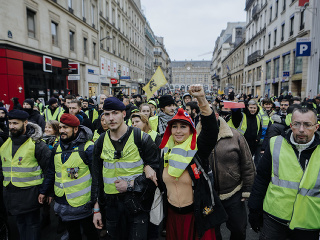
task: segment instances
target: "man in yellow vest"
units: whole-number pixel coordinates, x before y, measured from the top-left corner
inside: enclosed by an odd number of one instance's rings
[[[167,127],[167,122],[171,120],[175,114],[175,111],[176,107],[175,102],[172,96],[170,95],[164,95],[159,98],[159,106],[160,110],[157,116],[151,117],[149,118],[149,122],[151,126],[152,130],[157,131],[162,137]]]
[[[98,120],[99,115],[98,111],[95,108],[93,100],[91,98],[89,99],[84,99],[82,103],[82,110],[88,117],[91,121],[93,123],[97,118]]]
[[[290,126],[291,130],[283,134],[271,138],[269,144],[258,166],[257,173],[249,201],[249,221],[253,230],[258,231],[262,225],[264,225],[259,239],[276,239],[283,240],[287,239],[296,240],[300,239],[319,240],[320,220],[320,160],[320,140],[317,131],[319,124],[317,124],[316,112],[307,108],[296,108],[293,112]]]
[[[48,103],[48,107],[44,110],[44,114],[45,120],[46,122],[50,120],[59,120],[61,115],[60,114],[63,110],[63,108],[59,106],[58,105],[58,100],[55,98],[53,97],[49,99]]]
[[[50,194],[50,190],[54,186],[55,202],[54,210],[61,218],[64,223],[69,234],[69,239],[82,239],[81,228],[88,239],[98,239],[98,234],[92,222],[92,204],[90,203],[91,197],[91,182],[92,182],[90,169],[92,164],[93,145],[92,140],[92,131],[86,127],[82,126],[78,118],[71,114],[64,113],[61,117],[59,126],[60,140],[55,146],[52,151],[48,173],[44,181],[44,186],[39,195],[39,202],[42,204],[46,195]]]
[[[92,171],[92,202],[95,203],[94,208],[94,215],[93,222],[99,230],[105,224],[110,239],[120,239],[143,240],[147,239],[148,217],[154,195],[156,179],[152,180],[146,178],[144,171],[147,165],[157,171],[160,160],[159,157],[158,149],[149,135],[136,128],[127,126],[124,121],[125,113],[125,105],[117,98],[110,97],[105,100],[103,108],[104,110],[105,120],[109,128],[108,132],[103,133],[95,143]],[[105,204],[104,209],[106,219],[102,219],[100,206],[103,202]]]
[[[41,205],[38,202],[39,191],[41,191],[43,180],[43,175],[46,171],[48,166],[51,152],[45,143],[41,139],[42,133],[41,129],[38,125],[27,121],[29,114],[24,111],[18,110],[13,110],[8,113],[10,137],[6,141],[0,148],[0,179],[3,179],[3,197],[6,209],[9,213],[15,217],[21,240],[33,239],[40,240],[40,209]]]

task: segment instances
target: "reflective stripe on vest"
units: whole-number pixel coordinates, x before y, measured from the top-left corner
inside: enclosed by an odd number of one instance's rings
[[[57,148],[56,153],[54,157],[55,173],[55,182],[54,187],[55,195],[61,198],[64,194],[68,203],[73,207],[78,207],[83,205],[90,201],[91,195],[91,184],[92,180],[89,168],[83,161],[80,156],[78,147],[73,151],[65,163],[62,163],[62,159],[61,159],[63,152],[59,144]],[[94,144],[89,140],[84,147],[84,152],[90,145]],[[71,171],[76,169],[78,171],[71,174]],[[74,177],[74,173],[78,174]]]
[[[191,142],[193,135],[194,134],[191,134],[186,141],[178,145],[175,145],[172,136],[170,136],[168,141],[164,149],[164,167],[168,167],[168,174],[174,177],[180,177],[189,164],[191,162],[197,151],[197,147],[196,146],[195,150],[190,149]]]
[[[242,135],[244,135],[247,129],[247,119],[246,114],[242,113],[242,119],[240,123],[238,128],[235,128],[235,127],[232,121],[232,118],[230,118],[230,119],[227,123],[229,126],[233,128],[238,130]],[[257,127],[257,135],[259,134],[260,128],[260,118],[257,113],[256,117]]]
[[[35,156],[35,144],[31,138],[27,139],[19,148],[16,152],[12,158],[12,142],[11,138],[8,138],[5,143],[1,146],[0,150],[0,154],[2,163],[2,168],[4,180],[3,181],[3,186],[7,186],[11,182],[14,186],[19,187],[27,187],[34,186],[42,184],[43,180],[43,176],[42,171]]]
[[[270,143],[270,148],[272,156],[272,178],[265,197],[263,205],[263,209],[270,214],[279,218],[290,222],[289,228],[294,229],[294,228],[307,229],[320,229],[320,217],[318,213],[320,212],[320,164],[319,160],[320,152],[320,148],[319,144],[312,154],[308,164],[304,172],[303,172],[292,146],[281,136],[271,138]]]
[[[269,121],[270,120],[268,115],[263,108],[259,106],[260,109],[258,115],[260,119],[260,122],[262,119],[262,128],[266,128],[265,129],[268,127]]]
[[[128,180],[132,180],[138,176],[142,175],[143,171],[144,163],[140,156],[138,149],[134,141],[134,131],[132,131],[122,151],[121,158],[119,159],[115,159],[115,150],[109,136],[108,132],[105,134],[102,152],[100,157],[103,161],[103,174],[104,188],[104,192],[108,194],[118,194],[119,192],[116,188],[114,182],[119,179]],[[143,133],[141,132],[141,138]]]

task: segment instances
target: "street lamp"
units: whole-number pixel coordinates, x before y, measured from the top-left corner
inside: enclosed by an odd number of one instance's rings
[[[105,39],[112,39],[112,37],[111,36],[107,36],[99,40],[102,41]]]

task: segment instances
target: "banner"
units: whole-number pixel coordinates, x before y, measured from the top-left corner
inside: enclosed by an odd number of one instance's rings
[[[107,73],[108,77],[111,77],[111,64],[110,60],[107,60]]]
[[[113,66],[113,77],[116,78],[118,77],[117,70],[116,71],[117,65],[114,61]]]
[[[144,92],[145,91],[147,95],[147,99],[151,98],[154,92],[155,93],[158,89],[168,83],[159,65],[155,73],[152,77],[148,84],[143,87]]]
[[[101,75],[105,75],[105,58],[103,57],[101,57]]]
[[[232,109],[239,108],[245,108],[245,105],[242,101],[241,103],[228,101],[223,101],[224,104],[224,108],[228,108]]]

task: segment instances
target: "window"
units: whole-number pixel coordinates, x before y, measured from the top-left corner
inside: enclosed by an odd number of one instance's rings
[[[95,6],[93,4],[91,7],[91,14],[92,20],[92,24],[94,27],[95,19],[95,13],[94,15],[95,10]]]
[[[286,0],[283,0],[283,11],[287,10],[286,9]]]
[[[276,45],[277,41],[276,43],[277,37],[277,29],[275,29],[274,32],[274,46],[276,46]]]
[[[300,30],[303,30],[305,25],[305,8],[300,14]]]
[[[271,45],[271,32],[268,36],[268,49],[270,49]]]
[[[83,41],[84,52],[84,56],[87,56],[87,38],[84,38]]]
[[[272,20],[272,5],[270,8],[270,17],[269,22],[273,21]]]
[[[109,14],[109,4],[107,0],[106,2],[106,18],[108,18]]]
[[[274,60],[274,74],[273,78],[279,78],[279,74],[280,62],[280,58],[278,58]]]
[[[290,54],[286,54],[288,55],[283,56],[283,71],[290,71]]]
[[[51,29],[52,41],[52,45],[58,46],[58,34],[57,30],[58,28],[58,24],[54,22],[51,22]]]
[[[69,33],[70,48],[71,51],[74,51],[75,49],[74,42],[75,44],[74,37],[75,33],[74,32],[70,30]]]
[[[85,0],[82,0],[82,15],[84,19],[86,17],[85,8]]]
[[[68,0],[68,7],[71,8],[72,8],[72,0]]]
[[[271,61],[270,61],[266,63],[266,71],[267,69],[266,74],[266,79],[271,79]]]
[[[262,77],[261,71],[261,67],[258,67],[257,70],[257,81],[261,81],[261,75]]]
[[[285,40],[284,39],[285,29],[285,23],[283,23],[281,27],[281,41]]]
[[[290,36],[292,36],[294,32],[294,16],[292,16],[290,20]]]
[[[276,1],[275,14],[276,19],[278,16],[279,5],[279,1],[277,0]]]
[[[35,26],[35,15],[36,13],[28,9],[27,10],[27,24],[28,32],[28,36],[31,37],[35,38],[36,37]]]
[[[96,59],[96,44],[97,43],[93,42],[93,59]]]
[[[302,73],[303,59],[302,57],[295,57],[294,60],[294,72],[295,74]]]

